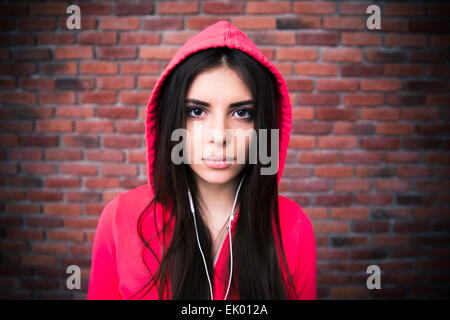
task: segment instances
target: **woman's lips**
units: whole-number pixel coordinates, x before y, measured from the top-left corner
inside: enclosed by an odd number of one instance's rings
[[[218,169],[222,169],[227,168],[231,166],[234,160],[233,158],[227,158],[221,157],[223,158],[204,158],[203,161],[205,164],[211,168]]]

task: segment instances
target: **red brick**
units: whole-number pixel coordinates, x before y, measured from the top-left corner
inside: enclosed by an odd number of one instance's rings
[[[125,62],[121,63],[121,73],[124,74],[157,74],[159,70],[159,63],[157,62]]]
[[[60,167],[60,171],[62,174],[83,175],[96,175],[97,173],[97,168],[95,165],[79,163],[72,163],[70,164],[61,164]]]
[[[399,46],[418,47],[422,47],[426,46],[427,42],[427,35],[403,34],[386,34],[385,37],[385,45],[388,46]]]
[[[448,94],[435,94],[431,95],[427,95],[426,98],[426,105],[429,106],[441,106],[446,107],[450,106],[450,95]]]
[[[66,9],[67,7],[65,3],[60,3],[54,2],[52,3],[35,3],[31,4],[30,9],[31,16],[32,15],[36,15],[40,16],[47,15],[65,15],[66,13]]]
[[[348,192],[366,192],[370,191],[371,187],[371,182],[367,180],[347,179],[337,179],[334,183],[334,191],[339,192],[345,191]]]
[[[44,240],[44,232],[41,230],[34,230],[36,229],[27,230],[19,228],[7,228],[6,232],[8,239],[14,239],[35,240]]]
[[[298,134],[319,135],[329,134],[331,131],[331,124],[329,123],[324,122],[320,123],[304,122],[295,121],[292,128],[292,133]]]
[[[53,244],[47,243],[33,243],[32,246],[32,251],[36,253],[51,254],[63,254],[67,252],[67,245],[62,243]]]
[[[338,44],[340,38],[340,34],[338,33],[311,33],[299,32],[296,36],[296,43],[298,44],[311,45],[334,46]]]
[[[55,48],[54,53],[54,58],[57,59],[89,59],[93,58],[93,50],[91,46],[68,46],[64,47],[59,47]]]
[[[295,34],[292,32],[273,32],[269,31],[265,32],[260,32],[260,33],[255,31],[252,37],[252,41],[257,45],[291,45],[295,44]]]
[[[357,138],[355,137],[319,137],[318,140],[318,147],[321,149],[352,149],[357,147]]]
[[[42,104],[48,104],[55,103],[59,104],[70,103],[75,103],[75,93],[73,92],[59,92],[53,93],[40,93],[39,96],[39,102]]]
[[[99,104],[112,103],[116,103],[117,99],[117,95],[115,91],[100,91],[96,92],[89,92],[81,93],[80,99],[82,103],[94,103]]]
[[[115,44],[117,40],[116,32],[89,32],[84,31],[84,32],[79,34],[79,40],[80,44]]]
[[[325,180],[318,180],[314,181],[292,181],[289,186],[289,190],[295,192],[309,192],[328,191],[329,189],[329,183]]]
[[[358,82],[357,80],[347,79],[317,79],[316,82],[317,90],[322,91],[354,91],[358,90]]]
[[[349,206],[352,202],[352,198],[350,194],[329,194],[331,195],[325,194],[327,195],[316,195],[314,198],[315,204],[321,206]]]
[[[396,91],[400,90],[401,86],[401,84],[400,80],[392,79],[365,79],[361,80],[360,85],[362,91]]]
[[[326,108],[319,108],[321,109],[317,109],[317,119],[320,120],[331,120],[335,121],[340,120],[356,120],[357,116],[357,113],[355,109],[348,109]]]
[[[134,119],[136,118],[136,109],[135,107],[131,107],[109,106],[104,106],[102,107],[98,107],[97,114],[98,118],[116,118],[123,119],[127,118]]]
[[[122,91],[120,94],[120,102],[126,104],[136,104],[141,105],[146,104],[149,98],[149,93],[145,92],[132,92]]]
[[[333,208],[332,210],[331,217],[334,219],[368,219],[369,217],[369,209],[367,208],[353,208],[350,207],[346,208]]]
[[[79,230],[73,230],[75,231],[69,230],[48,230],[47,233],[48,239],[58,241],[58,240],[63,241],[83,242],[84,240],[84,235],[83,231]]]
[[[344,97],[344,105],[349,106],[375,106],[382,105],[385,98],[381,95],[375,94],[346,94]]]
[[[18,19],[17,24],[19,30],[37,31],[42,30],[54,30],[56,29],[56,25],[55,18],[51,17],[53,18],[24,18]]]
[[[400,145],[400,143],[399,139],[395,138],[362,138],[361,141],[361,145],[363,149],[376,150],[381,150],[385,149],[388,150],[392,150],[399,149]]]
[[[317,17],[281,17],[276,20],[276,28],[281,30],[286,29],[303,29],[301,30],[308,29],[320,29],[321,27],[321,18]]]
[[[345,65],[341,65],[341,75],[345,77],[349,76],[352,77],[362,77],[375,76],[379,76],[383,75],[383,70],[384,72],[383,66],[373,65],[351,64],[347,64]]]
[[[62,106],[64,107],[57,107],[56,110],[56,116],[63,118],[89,118],[94,116],[94,108],[92,107],[67,106],[66,106]]]
[[[289,13],[291,6],[288,1],[268,2],[257,2],[251,1],[247,3],[247,7],[246,14],[274,14]],[[229,13],[227,14],[234,13],[243,13],[244,8],[242,3],[242,7],[224,7],[229,11],[219,11],[216,9],[223,8],[223,6],[217,7],[219,3],[218,1],[215,5],[216,12],[208,12],[211,13],[217,13],[222,14]],[[241,9],[243,12],[229,12],[231,8],[237,9]],[[205,2],[204,6],[207,4]],[[239,4],[236,3],[235,6]]]
[[[136,176],[138,173],[137,166],[133,164],[105,164],[101,166],[101,171],[102,175],[107,176]]]
[[[118,15],[144,15],[151,14],[154,12],[153,3],[151,2],[137,3],[132,3],[126,2],[120,3],[120,2],[115,4],[115,13]]]
[[[108,77],[104,76],[106,77],[97,77],[97,84],[98,88],[103,89],[130,89],[135,87],[135,81],[133,76],[118,76]]]
[[[391,105],[398,106],[409,105],[407,106],[419,105],[423,105],[425,102],[425,97],[422,95],[414,95],[410,94],[408,95],[389,94],[386,98],[386,104]]]
[[[381,36],[377,34],[372,34],[365,32],[357,33],[359,32],[354,32],[350,33],[346,32],[342,32],[342,44],[346,45],[355,46],[376,46],[381,45]]]
[[[75,205],[55,204],[46,204],[48,205],[44,205],[44,213],[50,215],[59,215],[66,216],[81,215],[81,210],[80,205]]]
[[[313,227],[315,233],[348,233],[350,230],[350,226],[348,222],[338,221],[312,221]]]
[[[44,180],[45,187],[48,188],[76,188],[80,187],[80,184],[78,180],[73,178],[49,178]],[[81,156],[80,158],[76,160],[81,160]]]
[[[331,14],[335,12],[335,5],[336,4],[331,1],[307,1],[303,2],[294,2],[293,5],[293,13],[300,14]]]
[[[55,84],[53,79],[45,78],[34,78],[36,79],[30,78],[23,78],[21,79],[20,80],[19,85],[22,89],[31,90],[52,90],[55,88]]]
[[[338,66],[335,64],[324,64],[302,63],[296,63],[295,68],[295,74],[298,75],[302,75],[323,76],[328,75],[333,76],[337,75],[338,70]]]
[[[325,61],[344,61],[355,62],[362,61],[362,53],[360,49],[324,49],[322,52],[322,59]]]
[[[103,145],[104,147],[115,148],[140,148],[141,146],[141,141],[140,137],[132,136],[105,136],[103,141]]]
[[[366,23],[365,19],[359,18],[352,18],[330,17],[324,17],[323,20],[323,25],[324,29],[347,30],[364,30],[366,27]]]
[[[12,93],[1,93],[0,96],[0,101],[7,104],[35,104],[36,102],[36,95],[33,93],[19,92],[16,92]]]
[[[166,47],[152,46],[150,47],[141,47],[140,52],[140,57],[143,59],[152,59],[169,60],[173,57],[178,49],[174,48]]]
[[[384,123],[380,124],[377,124],[376,129],[376,133],[379,135],[409,135],[414,133],[414,128],[412,125],[403,123]]]
[[[163,3],[165,2],[158,3],[158,14],[189,14],[198,13],[199,9],[199,3],[195,1],[186,1],[184,2],[175,2]]]
[[[183,29],[184,25],[183,19],[179,18],[149,18],[144,20],[144,30],[179,30]]]
[[[138,18],[118,17],[103,17],[100,21],[100,29],[105,30],[135,30],[139,28],[140,22]]]
[[[48,149],[50,150],[45,150],[45,159],[50,161],[55,160],[59,161],[68,160],[82,160],[82,153],[80,149],[69,150],[65,150],[64,153],[63,153],[58,150]]]
[[[277,51],[277,59],[280,60],[317,60],[318,56],[317,50],[315,49],[297,48],[278,48]]]
[[[328,166],[320,166],[315,168],[314,172],[315,176],[319,177],[330,178],[341,178],[348,177],[352,176],[353,169],[350,167],[338,166],[340,167]]]
[[[92,3],[80,3],[79,6],[80,6],[80,10],[82,15],[107,15],[111,13],[111,8],[110,4]]]
[[[85,229],[96,228],[98,222],[98,218],[87,218],[81,217],[83,218],[68,218],[64,219],[64,226],[67,228],[81,229]]]
[[[119,59],[132,59],[136,57],[136,53],[137,53],[136,47],[98,47],[97,50],[97,58],[104,59],[116,60]]]
[[[113,188],[118,188],[120,187],[120,183],[119,179],[113,178],[94,178],[90,179],[86,179],[85,182],[85,187],[88,188],[98,189]]]
[[[62,63],[58,62],[50,62],[52,63],[47,63],[45,64],[41,63],[40,66],[40,73],[45,74],[76,74],[77,72],[77,66],[76,62],[66,62]]]
[[[223,2],[217,1],[219,2],[203,2],[202,7],[204,13],[213,14],[244,14],[244,9],[245,3],[235,3]],[[247,2],[247,13],[266,13],[257,11],[266,11],[267,8],[275,10],[283,10],[279,8],[286,8],[286,2],[279,2],[282,4],[275,8],[269,3],[264,3],[258,2],[257,5],[252,2]],[[271,10],[270,13],[274,13]]]
[[[78,121],[75,123],[76,131],[79,132],[114,132],[114,123],[111,121]],[[85,142],[81,141],[81,143],[94,144],[96,140],[91,140],[93,139],[87,137]],[[78,143],[74,144],[78,146]],[[94,145],[97,146],[97,144]]]
[[[35,73],[35,67],[34,63],[8,63],[6,64],[0,64],[0,73],[3,75],[24,75],[31,74]]]
[[[419,76],[423,74],[423,67],[419,65],[395,64],[385,64],[384,67],[384,74],[390,76]]]
[[[22,60],[49,60],[50,58],[50,50],[48,49],[15,49],[13,53],[13,58],[18,61]]]
[[[27,5],[14,3],[15,4],[1,4],[0,7],[0,15],[8,17],[15,16],[26,16],[27,14]]]
[[[138,79],[138,87],[140,88],[144,88],[151,89],[155,86],[158,79],[157,77],[147,76],[140,76]]]
[[[302,105],[317,105],[322,106],[339,105],[339,95],[335,94],[325,93],[315,94],[305,93],[300,96],[300,99],[299,104]]]
[[[120,38],[121,45],[122,44],[158,44],[160,43],[159,36],[160,35],[154,34],[148,34],[136,32],[137,33],[131,32],[127,32],[125,33],[121,33]],[[190,34],[190,38],[194,34]],[[164,37],[170,36],[168,35],[164,35]],[[185,41],[189,39],[184,39]]]
[[[296,120],[312,120],[314,117],[314,109],[312,108],[303,107],[301,108],[293,108],[292,113],[293,111],[293,119]]]
[[[41,216],[37,217],[27,217],[25,221],[25,225],[32,227],[39,227],[52,228],[61,227],[63,223],[61,218],[50,217],[46,216]]]
[[[22,254],[21,257],[21,261],[23,265],[31,265],[35,266],[40,265],[47,265],[52,266],[56,264],[56,256],[54,255],[44,255],[26,254]]]
[[[55,83],[55,87],[58,89],[75,90],[89,90],[94,88],[94,78],[76,77],[78,78],[60,78],[56,79]]]
[[[232,18],[232,22],[237,28],[245,30],[246,29],[272,29],[276,28],[276,22],[275,18],[269,17],[259,17],[243,16],[241,17],[236,17]]]
[[[315,164],[332,163],[336,163],[339,161],[339,157],[338,153],[328,153],[306,152],[302,152],[300,156],[300,163],[311,163]]]
[[[71,120],[36,120],[36,130],[39,132],[69,132],[73,131],[73,125]]]
[[[298,137],[292,136],[290,139],[289,144],[289,148],[298,149],[311,149],[315,147],[315,139],[312,137]]]
[[[391,16],[419,16],[423,15],[423,13],[424,9],[422,5],[401,3],[388,3],[384,6],[383,13],[384,15]]]
[[[98,62],[81,62],[80,68],[81,72],[81,73],[90,74],[116,74],[118,70],[117,65],[115,62],[100,62],[96,61]]]

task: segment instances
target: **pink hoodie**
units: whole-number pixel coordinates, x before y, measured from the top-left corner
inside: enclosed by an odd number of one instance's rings
[[[224,46],[239,49],[249,54],[270,70],[276,77],[283,99],[279,107],[279,122],[280,138],[278,183],[281,178],[286,157],[292,122],[292,111],[287,87],[280,73],[247,36],[226,20],[221,20],[198,33],[184,44],[176,53],[161,75],[153,90],[147,106],[146,133],[148,183],[118,195],[105,206],[99,219],[93,244],[92,261],[87,299],[128,299],[142,288],[150,280],[150,275],[142,261],[141,254],[142,242],[137,233],[137,225],[140,214],[153,198],[153,192],[151,180],[155,151],[155,109],[158,103],[161,88],[166,77],[173,68],[190,54],[206,48]],[[316,299],[316,253],[314,235],[312,225],[308,217],[296,202],[279,195],[279,214],[282,239],[288,265],[299,299]],[[228,270],[229,242],[227,233],[214,268],[214,282],[213,293],[215,299],[223,299],[228,285]],[[147,216],[147,223],[143,228],[144,238],[148,239],[157,232],[152,219]],[[158,269],[158,262],[146,248],[143,254],[152,273]],[[157,237],[148,243],[161,259],[161,253]],[[161,207],[157,203],[156,210],[158,229],[162,226]],[[158,299],[157,289],[155,287],[142,299]],[[231,225],[231,234],[239,215],[239,210]],[[173,218],[168,230],[169,236],[173,230]],[[293,292],[287,292],[289,299],[295,299]],[[287,273],[282,266],[283,277],[287,279]],[[136,297],[142,297],[144,290]],[[282,259],[279,265],[283,266]]]

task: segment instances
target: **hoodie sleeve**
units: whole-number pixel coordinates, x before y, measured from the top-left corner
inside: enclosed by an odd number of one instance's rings
[[[297,260],[297,264],[293,280],[296,288],[298,299],[305,300],[316,300],[316,250],[314,233],[311,221],[300,207],[300,213],[299,240],[299,251]]]
[[[119,196],[106,205],[103,210],[99,219],[93,243],[90,277],[87,300],[118,300],[122,298],[118,289],[119,281],[116,258],[115,232],[114,223],[114,219]]]

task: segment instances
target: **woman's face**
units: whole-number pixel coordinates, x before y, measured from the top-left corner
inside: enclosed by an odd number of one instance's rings
[[[189,164],[197,177],[207,183],[222,184],[229,182],[243,170],[247,161],[251,133],[254,126],[254,111],[253,98],[249,89],[234,71],[226,67],[221,67],[198,74],[187,92],[185,110],[187,118],[186,127],[187,131],[186,148],[188,150]]]

